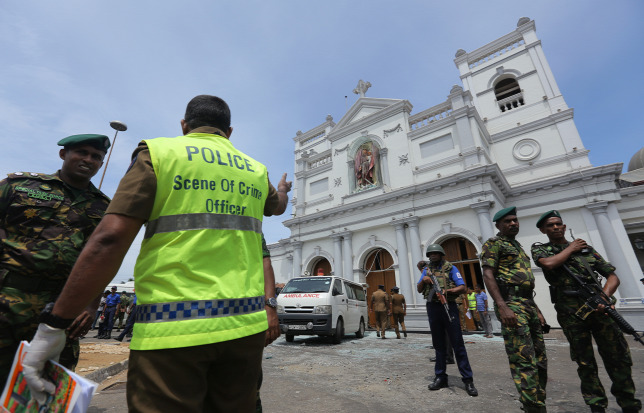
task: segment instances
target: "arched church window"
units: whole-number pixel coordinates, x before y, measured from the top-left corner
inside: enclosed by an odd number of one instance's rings
[[[331,273],[331,265],[329,261],[325,258],[321,258],[313,265],[311,275],[319,276],[332,274]]]
[[[504,112],[524,105],[524,99],[519,84],[515,78],[506,78],[501,80],[494,86],[494,90],[497,102],[501,111]]]
[[[353,166],[354,184],[355,192],[361,191],[372,188],[381,186],[381,176],[379,150],[378,146],[371,141],[368,141],[359,146],[353,157],[354,162]]]

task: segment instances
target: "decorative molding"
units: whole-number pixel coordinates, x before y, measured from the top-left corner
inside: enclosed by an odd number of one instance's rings
[[[454,226],[450,223],[444,223],[442,229],[436,232],[429,237],[425,245],[434,244],[439,244],[443,241],[456,236],[461,236],[465,238],[473,244],[479,252],[481,251],[482,243],[481,237],[472,232],[467,229],[459,227]],[[448,232],[445,231],[446,227],[450,231]]]
[[[309,207],[317,205],[331,201],[334,197],[333,194],[327,194],[329,195],[319,198],[310,201],[304,202],[304,207]]]
[[[522,33],[530,29],[534,30],[535,28],[534,21],[531,22],[521,26],[521,30],[518,28],[507,34],[469,53],[459,50],[454,61],[457,66],[464,62],[467,62],[468,66],[493,55],[498,52],[515,43],[521,41],[525,44]],[[478,69],[481,65],[479,65],[474,68]],[[511,49],[516,51],[517,48]],[[494,60],[493,58],[487,61]],[[508,53],[512,50],[506,52]],[[504,53],[499,53],[500,55]]]
[[[353,133],[361,131],[369,126],[390,118],[400,113],[410,113],[413,107],[409,101],[404,100],[364,98],[357,101],[361,104],[354,105],[327,136],[327,138],[330,142],[334,142]],[[377,111],[351,123],[349,122],[358,112],[362,107],[369,107],[378,109]]]
[[[319,166],[313,169],[295,172],[294,176],[298,179],[303,178],[305,179],[332,170],[332,162],[329,162],[321,166]]]
[[[512,189],[497,164],[489,164],[469,169],[444,178],[429,181],[386,192],[364,199],[359,199],[349,203],[348,200],[355,197],[360,197],[366,192],[377,190],[382,190],[382,188],[376,188],[363,192],[342,196],[343,203],[318,213],[308,214],[286,220],[282,223],[288,228],[319,219],[326,219],[339,214],[351,213],[357,209],[371,206],[382,203],[395,202],[399,199],[435,190],[439,190],[444,187],[457,185],[463,183],[471,186],[471,179],[476,178],[494,186],[495,196],[499,199],[504,199],[509,196]],[[381,215],[368,217],[365,221],[372,221],[384,217],[391,217],[391,213],[387,212]],[[443,199],[437,205],[454,202],[454,199]],[[411,210],[401,210],[397,213],[414,212]],[[474,194],[468,194],[468,199]],[[478,196],[486,195],[482,193]]]
[[[547,126],[554,125],[565,120],[573,119],[574,109],[570,108],[533,122],[514,127],[506,131],[500,132],[491,136],[492,143],[495,143],[534,131],[539,130]],[[526,108],[532,105],[526,105],[521,108]],[[533,104],[541,104],[537,102]]]
[[[390,135],[388,134],[392,134],[395,132],[399,132],[403,131],[403,129],[400,123],[397,126],[391,129],[389,129],[383,130],[383,138],[386,138]]]
[[[529,161],[536,158],[541,152],[541,147],[538,141],[534,139],[522,139],[515,144],[512,151],[514,158],[520,161]]]
[[[339,177],[334,179],[334,187],[338,187],[342,185],[341,178],[342,177]]]
[[[363,244],[355,250],[354,256],[356,257],[356,262],[360,268],[360,272],[366,273],[366,271],[363,267],[365,266],[365,261],[372,251],[381,248],[387,251],[391,256],[393,260],[393,264],[391,269],[397,268],[398,264],[398,257],[396,253],[396,249],[390,244],[384,241],[379,240],[375,239],[375,236],[371,236],[374,237],[372,244],[371,239],[373,238],[369,237],[370,241]]]
[[[335,149],[334,154],[334,156],[336,156],[349,148],[350,145],[348,144],[344,147],[339,149]]]
[[[320,258],[326,259],[331,265],[333,270],[335,270],[335,265],[334,260],[332,255],[318,246],[316,246],[313,252],[306,257],[308,258],[303,259],[302,268],[303,271],[307,271],[310,273],[312,273],[313,266],[318,262]]]
[[[568,153],[555,156],[545,159],[541,159],[537,161],[504,169],[505,176],[509,176],[532,171],[537,167],[541,168],[551,166],[563,162],[569,161],[573,159],[583,157],[587,158],[589,151],[585,150],[583,151],[579,151],[572,153]],[[554,176],[560,176],[561,172],[558,171],[550,175],[541,177],[541,179],[550,179]],[[515,182],[514,185],[520,185],[524,182]],[[531,178],[529,182],[534,181]],[[591,166],[587,167],[591,169]]]
[[[399,166],[401,166],[405,164],[409,163],[408,154],[404,154],[406,155],[400,155],[399,158]]]
[[[591,167],[581,170],[575,170],[564,173],[560,172],[556,175],[551,176],[539,181],[512,187],[509,197],[516,197],[524,193],[529,193],[540,190],[545,186],[553,187],[557,185],[563,186],[572,184],[577,181],[588,180],[599,177],[606,176],[606,180],[613,181],[621,173],[622,163],[616,164],[605,165],[598,167]],[[559,200],[560,204],[563,201]]]

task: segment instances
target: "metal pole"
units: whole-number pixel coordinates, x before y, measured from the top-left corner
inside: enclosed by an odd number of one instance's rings
[[[98,189],[100,190],[102,186],[103,180],[108,166],[112,151],[115,145],[117,135],[119,131],[126,131],[128,126],[124,123],[119,121],[111,121],[110,124],[111,127],[116,130],[115,134],[108,156],[99,185]]]

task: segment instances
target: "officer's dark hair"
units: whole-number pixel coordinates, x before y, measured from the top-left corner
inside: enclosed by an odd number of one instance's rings
[[[210,126],[215,127],[227,133],[230,126],[231,116],[229,107],[225,101],[218,97],[210,95],[200,95],[195,97],[188,103],[185,114],[184,119],[190,130],[203,126]]]

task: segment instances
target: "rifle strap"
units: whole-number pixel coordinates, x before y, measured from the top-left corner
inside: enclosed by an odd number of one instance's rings
[[[582,255],[580,255],[579,258],[587,272],[592,278],[595,282],[600,288],[602,287],[600,282],[596,275],[596,274],[589,264],[585,257]]]

